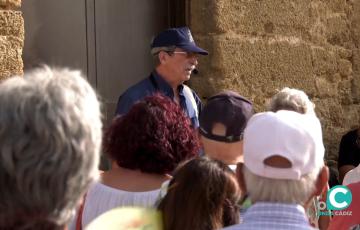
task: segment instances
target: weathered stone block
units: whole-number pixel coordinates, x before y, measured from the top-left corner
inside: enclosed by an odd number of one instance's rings
[[[254,40],[251,38],[242,37],[230,42],[223,40],[219,41],[222,48],[223,54],[219,57],[223,58],[222,62],[225,68],[232,72],[237,72],[243,78],[242,81],[244,85],[251,89],[252,94],[271,96],[276,89],[280,89],[286,86],[298,88],[302,88],[309,93],[313,93],[314,78],[313,78],[311,58],[311,51],[309,46],[298,41],[291,41],[280,38],[267,40]],[[231,80],[231,76],[227,77]]]
[[[360,103],[360,49],[354,49],[353,62],[353,71],[352,88],[351,87],[353,102],[359,105]],[[359,123],[360,125],[360,122]]]
[[[352,64],[349,60],[343,59],[339,59],[338,62],[338,66],[339,72],[342,77],[348,78],[352,73]]]
[[[327,18],[327,27],[326,34],[327,40],[330,44],[334,45],[338,45],[347,47],[351,47],[351,33],[350,29],[349,24],[350,23],[345,14],[332,14],[331,16]]]
[[[337,13],[346,13],[348,11],[349,5],[348,5],[346,0],[328,0],[326,4],[327,4],[327,6],[332,12]]]
[[[338,148],[340,141],[341,137],[346,131],[349,124],[348,122],[349,114],[345,113],[340,101],[336,98],[330,98],[324,99],[315,99],[312,101],[316,104],[315,110],[321,121],[323,132],[323,136],[324,142],[326,149],[326,158],[330,164],[330,166],[336,166],[337,156],[338,152]]]
[[[350,29],[351,27],[353,41],[356,47],[359,48],[360,46],[360,1],[356,0],[357,1],[352,1],[352,4],[353,12],[350,17],[351,22],[350,22],[351,24]]]
[[[337,83],[332,83],[326,80],[325,78],[321,77],[317,77],[315,81],[315,84],[317,92],[317,96],[321,98],[334,97],[336,97],[338,94],[337,87]]]
[[[331,75],[337,73],[337,63],[336,59],[337,59],[335,52],[332,51],[323,47],[311,47],[312,60],[313,66],[313,72],[318,75],[326,74]]]
[[[216,1],[210,0],[199,0],[195,1],[190,1],[190,8],[191,20],[190,25],[191,29],[194,34],[212,34],[221,32],[217,25],[216,26],[217,18]]]
[[[20,7],[21,5],[21,0],[0,0],[0,8],[16,7]]]
[[[251,0],[253,1],[245,0],[220,0],[215,2],[217,2],[219,14],[218,25],[223,31],[233,31],[240,34],[261,35],[265,34],[298,35],[307,35],[301,32],[307,30],[311,26],[310,14],[310,0],[290,0],[261,1]]]
[[[0,36],[11,36],[9,35],[16,36],[22,38],[24,38],[24,23],[22,15],[22,13],[18,11],[4,10],[0,10]]]
[[[342,47],[336,46],[336,48],[335,49],[338,56],[343,59],[347,59],[350,60],[353,56],[353,50],[351,49],[347,49]]]
[[[340,100],[342,105],[349,105],[353,103],[353,100],[351,91],[352,85],[352,81],[350,80],[343,80],[345,81],[341,81],[338,86],[338,90],[339,94],[338,97]]]
[[[211,42],[214,48],[213,53],[205,63],[209,63],[205,71],[201,75],[201,81],[193,79],[192,84],[198,89],[201,83],[216,90],[217,91],[213,92],[206,91],[211,94],[223,89],[235,89],[245,96],[257,101],[259,108],[262,107],[267,98],[272,96],[276,90],[287,86],[305,90],[308,94],[312,95],[316,94],[311,52],[311,47],[297,40],[285,39],[281,37],[274,39],[255,39],[251,37],[223,35],[214,37]],[[221,75],[215,77],[213,71]]]
[[[21,12],[17,11],[7,10],[0,10],[0,80],[7,78],[15,74],[22,74],[23,68],[22,54],[22,50],[24,43],[24,23]],[[14,1],[7,1],[6,3],[10,4],[15,3]]]
[[[16,74],[21,75],[23,71],[23,63],[21,55],[22,55],[23,41],[20,39],[16,37],[12,36],[0,36],[0,80],[2,80]]]

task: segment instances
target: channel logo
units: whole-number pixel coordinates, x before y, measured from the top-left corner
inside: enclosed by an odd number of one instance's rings
[[[346,209],[351,204],[352,200],[352,194],[348,187],[346,186],[338,185],[330,189],[327,193],[327,197],[326,202],[320,201],[318,202],[317,206],[318,210],[317,215],[320,216],[332,216],[337,215],[346,216],[350,216],[352,215],[352,211],[347,211],[342,209]]]
[[[352,194],[348,187],[347,186],[337,185],[339,186],[335,186],[328,191],[327,196],[326,205],[329,211],[330,210],[342,210],[346,208],[351,204],[352,200]]]

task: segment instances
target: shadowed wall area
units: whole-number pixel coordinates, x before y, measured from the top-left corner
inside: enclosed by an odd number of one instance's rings
[[[199,68],[200,74],[192,78],[191,85],[204,99],[217,91],[224,89],[232,89],[253,100],[257,111],[262,111],[267,100],[279,90],[286,86],[304,90],[310,97],[316,105],[316,112],[321,119],[326,147],[327,160],[330,166],[336,167],[338,146],[342,135],[351,128],[360,125],[360,13],[360,1],[355,0],[221,0],[190,0],[190,26],[199,45],[210,51],[209,57],[201,58]]]
[[[0,0],[0,81],[5,79],[15,74],[20,75],[23,73],[23,63],[21,55],[24,42],[24,23],[21,12],[16,10],[21,6],[21,0]]]

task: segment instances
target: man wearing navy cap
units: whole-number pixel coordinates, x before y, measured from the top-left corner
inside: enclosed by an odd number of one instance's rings
[[[169,97],[181,106],[191,120],[194,127],[196,128],[199,126],[198,115],[201,109],[201,102],[196,93],[183,83],[190,79],[190,75],[195,69],[198,63],[197,59],[198,55],[208,55],[208,52],[198,47],[195,43],[188,27],[182,27],[180,28],[171,28],[162,32],[155,37],[151,45],[151,53],[154,57],[155,65],[155,70],[145,79],[134,85],[125,91],[119,98],[116,111],[116,115],[127,113],[134,103],[148,95],[154,94],[156,92],[160,92]]]

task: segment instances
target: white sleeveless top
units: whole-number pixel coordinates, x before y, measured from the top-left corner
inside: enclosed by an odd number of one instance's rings
[[[132,192],[116,189],[105,185],[97,182],[91,186],[87,193],[82,216],[82,224],[83,228],[93,220],[100,215],[112,209],[119,207],[126,206],[149,207],[153,207],[160,195],[160,189],[143,192]],[[73,229],[74,224],[76,227],[76,217],[73,221],[69,227],[69,229]]]

